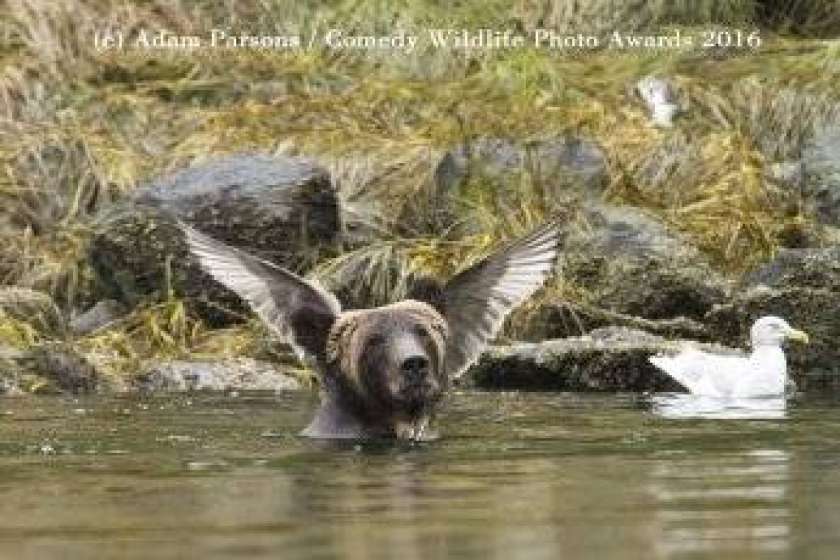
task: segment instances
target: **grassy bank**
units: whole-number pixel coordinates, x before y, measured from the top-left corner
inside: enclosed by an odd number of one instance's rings
[[[312,155],[329,166],[349,203],[375,199],[379,213],[366,216],[383,234],[379,244],[319,266],[321,273],[338,274],[355,259],[367,259],[373,281],[382,262],[397,259],[406,270],[444,271],[453,256],[466,261],[538,220],[549,209],[526,177],[516,204],[501,213],[491,195],[464,201],[465,218],[480,223],[480,235],[452,240],[433,230],[398,231],[392,219],[411,196],[428,185],[441,154],[469,139],[493,136],[529,142],[571,132],[595,139],[608,155],[610,182],[605,198],[646,208],[692,239],[721,269],[736,274],[771,255],[793,235],[811,227],[811,217],[767,176],[770,165],[795,158],[816,127],[840,117],[840,43],[829,38],[840,29],[840,2],[828,0],[769,2],[740,1],[585,3],[548,0],[447,3],[362,0],[324,2],[119,1],[9,0],[0,11],[0,283],[47,293],[64,316],[97,298],[97,285],[84,256],[92,217],[150,178],[212,155],[252,150]],[[719,22],[761,32],[759,49],[699,49],[552,51],[544,49],[448,50],[422,45],[409,54],[303,49],[280,52],[255,49],[98,51],[92,37],[105,28],[124,30],[127,35],[160,28],[181,36],[204,35],[214,27],[246,33],[298,33],[303,37],[333,28],[363,34],[455,27],[605,33],[616,27],[696,34]],[[174,300],[148,303],[112,328],[73,342],[117,375],[154,355],[177,356],[194,349],[214,353],[264,355],[260,327],[249,325],[225,332],[209,332]],[[672,131],[653,128],[631,86],[649,73],[670,77],[685,113]],[[7,310],[0,318],[0,342],[21,348],[67,336]]]

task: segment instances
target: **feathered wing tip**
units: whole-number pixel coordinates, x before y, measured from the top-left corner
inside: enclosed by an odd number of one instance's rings
[[[299,358],[319,362],[324,361],[326,341],[330,328],[342,309],[334,295],[307,281],[291,272],[225,244],[199,232],[178,220],[177,225],[184,234],[190,250],[204,271],[244,300],[269,328],[288,341],[292,346]]]
[[[662,354],[656,354],[658,355],[651,356],[647,359],[650,363],[670,376],[673,377],[673,375],[671,371],[672,367],[672,359]]]
[[[560,239],[560,220],[551,220],[457,275],[448,282],[443,291],[443,309],[451,334],[447,347],[446,362],[447,372],[454,377],[458,377],[469,368],[499,331],[506,316],[542,286],[554,268]]]
[[[667,374],[673,379],[682,385],[690,392],[695,392],[697,381],[696,376],[686,369],[684,364],[682,364],[679,358],[686,355],[686,352],[681,353],[676,356],[667,356],[663,354],[657,354],[648,358],[650,363]]]

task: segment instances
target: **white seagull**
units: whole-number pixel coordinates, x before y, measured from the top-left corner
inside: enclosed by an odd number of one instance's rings
[[[665,372],[688,389],[689,393],[705,396],[730,398],[761,397],[784,395],[788,382],[787,368],[782,343],[786,340],[793,340],[808,344],[808,336],[805,332],[792,328],[783,318],[766,316],[756,320],[751,329],[752,352],[747,356],[713,354],[695,349],[685,349],[675,356],[668,356],[661,354],[649,358],[650,362]]]

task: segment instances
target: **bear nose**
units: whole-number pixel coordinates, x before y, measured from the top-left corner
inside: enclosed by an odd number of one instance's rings
[[[415,356],[411,356],[403,361],[401,368],[406,374],[419,377],[428,373],[429,361],[425,356],[417,355]]]

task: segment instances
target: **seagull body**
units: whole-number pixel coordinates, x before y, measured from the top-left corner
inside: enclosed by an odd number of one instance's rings
[[[788,382],[786,360],[781,344],[787,339],[808,343],[808,337],[804,332],[794,329],[782,318],[767,316],[756,321],[751,330],[752,353],[739,356],[714,354],[691,348],[686,349],[674,356],[657,355],[649,358],[650,362],[667,373],[686,388],[690,393],[705,396],[734,398],[776,396],[785,394]]]

